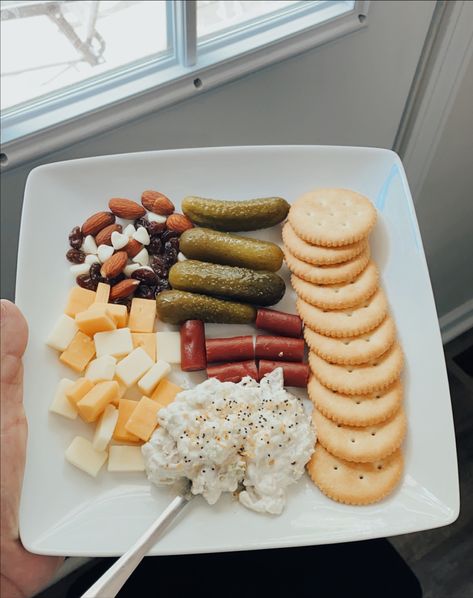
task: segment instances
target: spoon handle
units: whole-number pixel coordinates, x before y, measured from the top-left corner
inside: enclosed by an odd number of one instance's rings
[[[136,541],[134,545],[115,562],[80,598],[114,598],[124,584],[143,558],[155,544],[161,534],[173,521],[187,503],[189,502],[187,497],[182,496],[177,496],[168,506],[147,531]]]

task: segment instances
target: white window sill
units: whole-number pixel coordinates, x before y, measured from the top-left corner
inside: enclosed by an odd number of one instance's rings
[[[233,80],[267,66],[286,59],[367,26],[368,1],[357,1],[353,10],[340,16],[340,7],[328,5],[324,10],[330,11],[325,16],[326,22],[321,24],[321,15],[306,15],[246,38],[219,45],[217,41],[202,45],[199,50],[199,60],[195,66],[186,67],[173,62],[156,72],[155,65],[150,64],[133,71],[133,76],[122,76],[108,87],[102,85],[99,93],[84,93],[55,106],[53,110],[26,112],[2,120],[2,146],[0,163],[2,171],[16,167],[24,163],[108,130]]]

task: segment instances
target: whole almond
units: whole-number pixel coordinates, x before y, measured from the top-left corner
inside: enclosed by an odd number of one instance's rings
[[[128,278],[123,280],[119,282],[111,288],[109,300],[113,300],[127,297],[133,293],[139,285],[141,281],[137,280]]]
[[[92,235],[94,236],[100,231],[111,224],[115,223],[115,215],[110,212],[99,212],[94,214],[87,219],[82,226],[81,231],[84,236]]]
[[[125,198],[112,198],[109,202],[109,209],[117,216],[129,220],[133,220],[141,217],[146,214],[146,210],[136,202]]]
[[[186,215],[176,213],[171,215],[167,218],[166,225],[168,229],[176,232],[180,234],[189,229],[194,227],[191,221]]]
[[[135,257],[141,250],[144,246],[136,240],[134,239],[130,239],[128,243],[124,248],[124,249],[127,253],[128,257],[131,258]]]
[[[100,272],[102,277],[109,278],[113,278],[119,275],[123,270],[126,265],[128,260],[128,256],[126,251],[118,251],[105,261],[102,266]]]
[[[141,200],[144,207],[148,210],[156,214],[165,216],[169,215],[173,213],[175,209],[174,205],[168,197],[161,193],[153,190],[147,190],[142,193]]]
[[[102,245],[112,245],[111,236],[113,232],[117,232],[122,233],[122,226],[119,224],[111,224],[103,229],[97,234],[95,238],[95,242],[97,246]]]

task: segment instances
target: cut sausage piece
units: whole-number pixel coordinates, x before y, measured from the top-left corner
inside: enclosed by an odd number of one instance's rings
[[[259,363],[259,374],[260,380],[265,375],[271,372],[278,367],[282,367],[284,378],[284,385],[289,386],[299,387],[303,388],[307,386],[309,371],[308,365],[304,363],[284,362],[277,361],[261,360]]]
[[[302,322],[299,316],[282,312],[275,310],[261,308],[257,310],[256,327],[277,334],[288,337],[298,338],[302,336]]]
[[[248,360],[254,360],[255,354],[253,336],[250,335],[246,336],[240,336],[228,338],[224,338],[206,339],[207,363],[218,362],[224,362]]]
[[[253,378],[257,381],[259,380],[257,367],[254,360],[228,363],[207,367],[207,374],[209,378],[214,377],[223,382],[238,382],[247,375]]]
[[[281,336],[276,336],[258,335],[256,338],[255,351],[255,355],[257,359],[275,360],[297,362],[302,362],[304,357],[304,340],[301,338],[292,338]]]
[[[180,330],[181,352],[181,369],[184,371],[196,371],[205,369],[207,365],[205,343],[205,332],[204,323],[200,320],[188,320],[181,324]]]

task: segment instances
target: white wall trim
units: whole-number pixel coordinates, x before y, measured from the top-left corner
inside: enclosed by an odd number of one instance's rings
[[[473,2],[466,0],[456,0],[451,11],[446,28],[438,47],[431,71],[411,130],[407,132],[408,138],[403,160],[407,173],[414,200],[419,195],[442,135],[447,120],[451,111],[466,69],[473,54]]]
[[[440,327],[443,345],[447,343],[468,330],[473,327],[473,298],[466,301],[466,302],[439,318]]]

